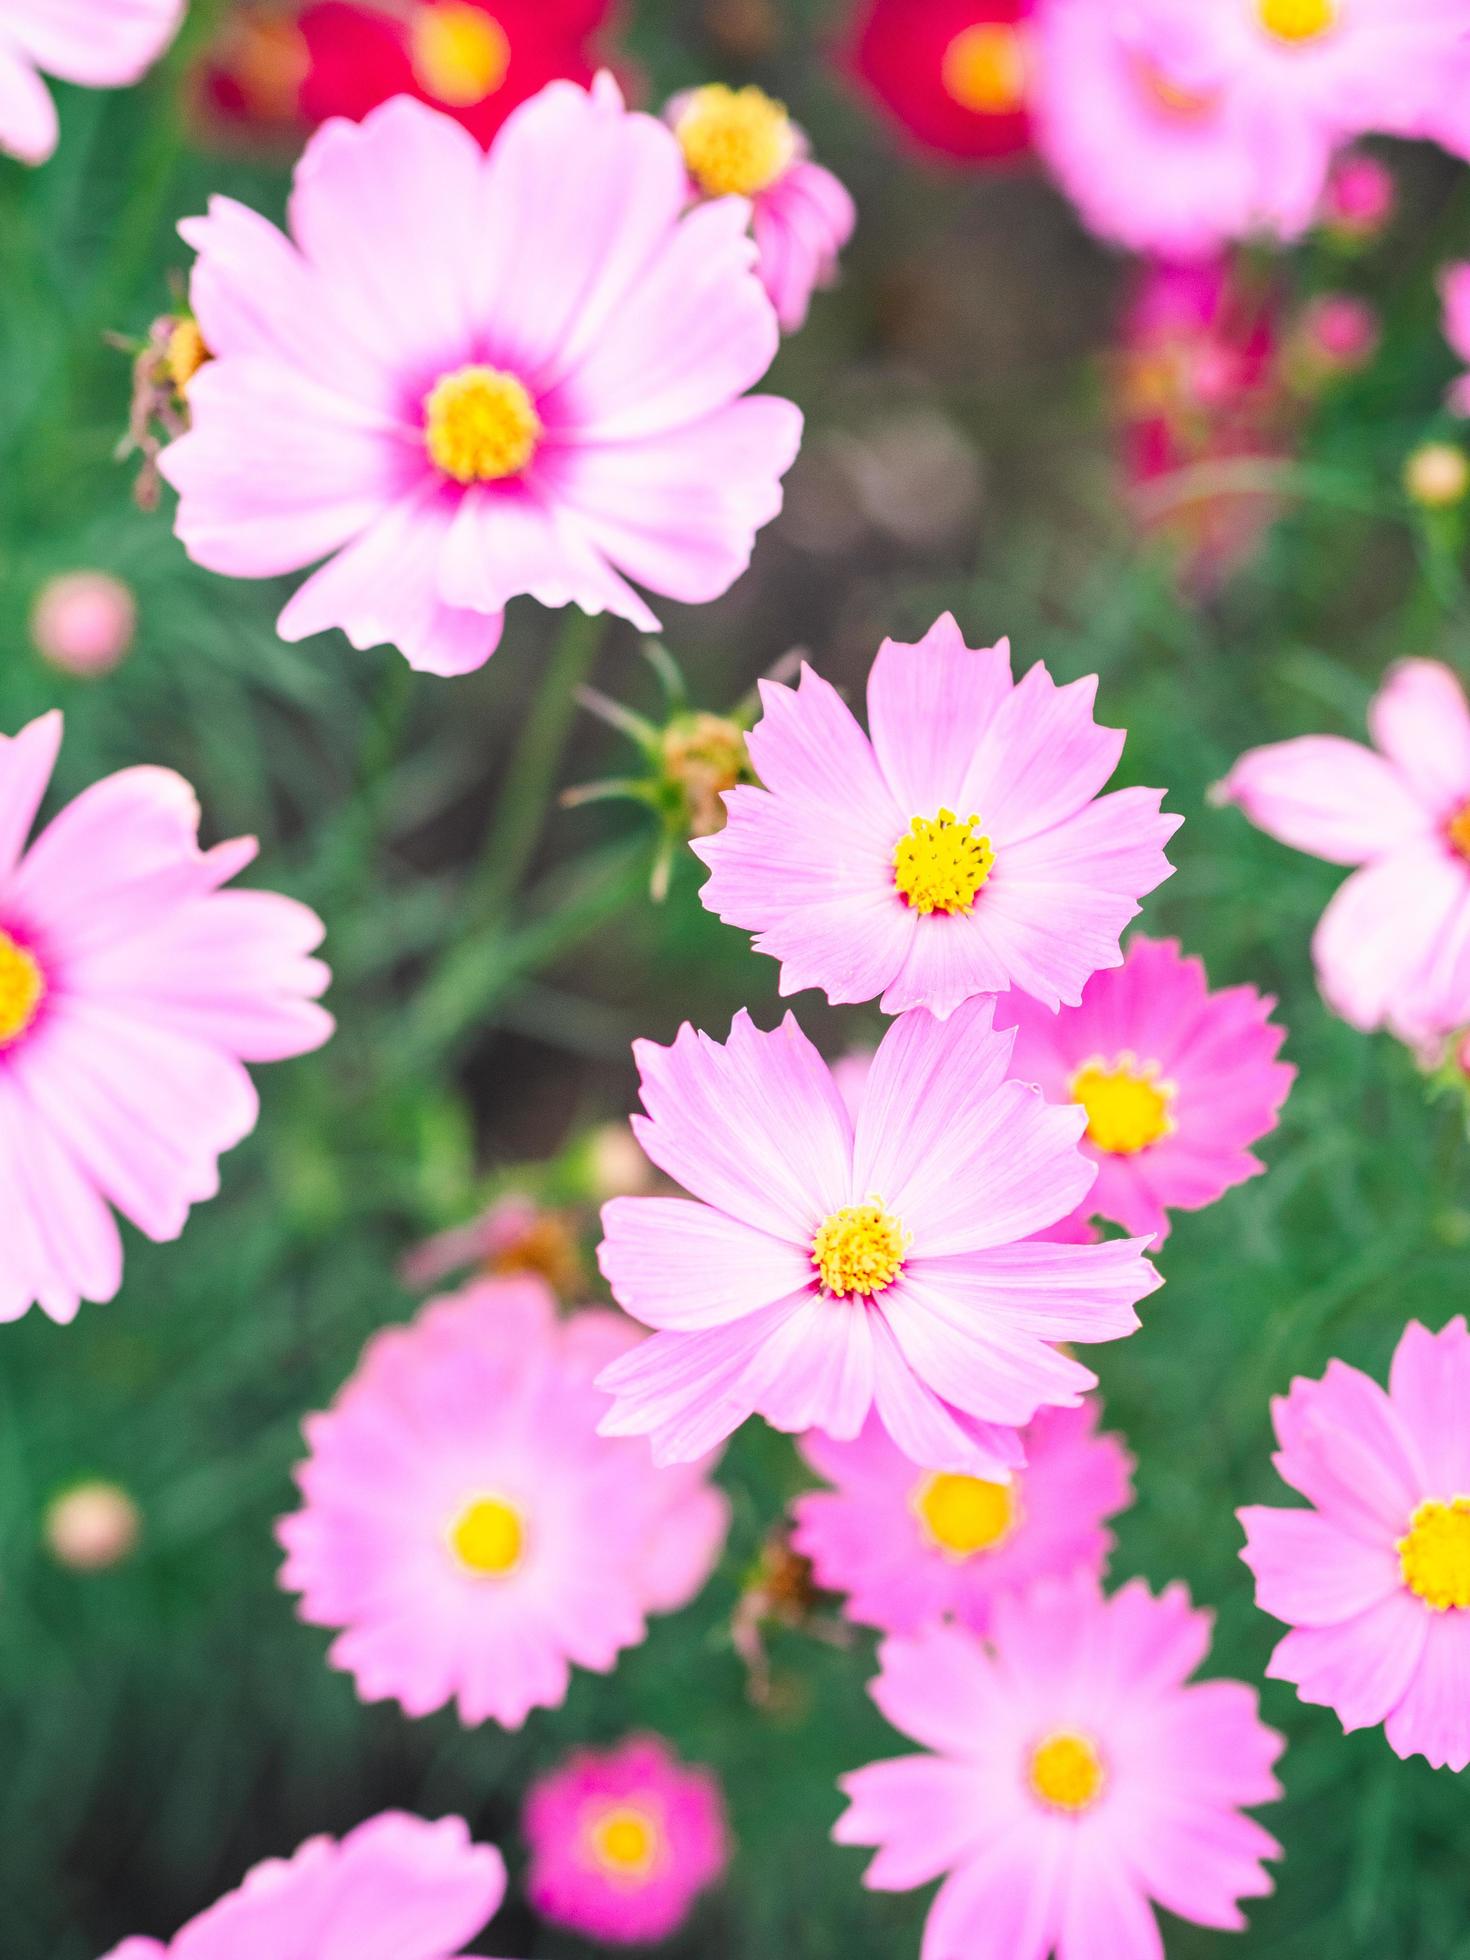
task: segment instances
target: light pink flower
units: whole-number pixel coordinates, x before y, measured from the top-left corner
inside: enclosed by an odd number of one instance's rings
[[[836,1488],[802,1496],[795,1501],[792,1546],[811,1561],[815,1580],[826,1590],[848,1594],[844,1609],[849,1619],[894,1633],[916,1633],[938,1617],[952,1616],[978,1634],[989,1631],[996,1598],[1039,1581],[1081,1573],[1100,1579],[1113,1539],[1104,1522],[1132,1502],[1130,1455],[1116,1437],[1096,1434],[1101,1406],[1090,1397],[1079,1408],[1043,1410],[1021,1437],[1026,1466],[1008,1484],[917,1470],[871,1417],[855,1440],[841,1443],[815,1430],[802,1439],[800,1450],[812,1468]]]
[[[759,274],[785,331],[794,333],[805,323],[813,290],[833,283],[840,253],[855,229],[856,213],[851,195],[831,171],[811,161],[808,138],[780,104],[752,85],[737,89],[717,84],[683,92],[669,103],[666,114],[684,152],[694,193],[700,197],[740,195],[750,198]]]
[[[56,110],[41,74],[89,87],[114,88],[135,83],[167,48],[182,21],[186,0],[0,0],[0,148],[31,164],[43,162],[54,152],[59,134]]]
[[[1236,803],[1254,823],[1282,841],[1329,862],[1360,867],[1341,887],[1321,919],[1313,943],[1319,985],[1331,1009],[1364,1030],[1385,1026],[1414,1043],[1470,1023],[1470,713],[1461,684],[1447,666],[1410,659],[1393,666],[1368,711],[1374,749],[1334,736],[1305,737],[1248,751],[1216,791],[1219,800]]]
[[[1440,290],[1443,308],[1443,329],[1446,340],[1459,359],[1470,366],[1470,262],[1458,262],[1445,268],[1440,279]],[[1457,415],[1470,416],[1470,372],[1457,378],[1450,388],[1447,401]]]
[[[722,1875],[730,1855],[720,1782],[710,1770],[682,1765],[660,1737],[634,1737],[607,1751],[579,1750],[531,1787],[522,1824],[531,1853],[526,1892],[536,1911],[603,1944],[631,1944],[666,1939],[683,1924],[696,1897]]]
[[[448,1960],[479,1932],[501,1904],[505,1888],[504,1864],[496,1849],[473,1843],[466,1823],[453,1815],[434,1822],[391,1810],[368,1820],[339,1841],[323,1836],[306,1841],[289,1860],[272,1859],[255,1866],[239,1887],[189,1922],[170,1943],[135,1937],[114,1948],[103,1960]]]
[[[1272,1459],[1283,1481],[1309,1500],[1309,1510],[1250,1506],[1237,1513],[1248,1537],[1242,1556],[1257,1578],[1257,1605],[1292,1626],[1272,1657],[1267,1674],[1295,1684],[1303,1701],[1333,1708],[1347,1730],[1383,1724],[1394,1752],[1460,1771],[1470,1765],[1470,1429],[1470,1335],[1461,1315],[1435,1335],[1411,1321],[1397,1344],[1387,1392],[1360,1371],[1334,1359],[1320,1381],[1299,1379],[1271,1407],[1280,1450]]]
[[[1138,1581],[1105,1600],[1090,1579],[1041,1585],[997,1602],[990,1646],[958,1627],[934,1626],[916,1637],[885,1640],[872,1693],[886,1719],[931,1752],[873,1764],[840,1779],[851,1805],[833,1831],[837,1842],[880,1847],[864,1881],[872,1889],[902,1892],[948,1874],[928,1916],[921,1960],[1162,1960],[1163,1946],[1151,1903],[1199,1925],[1242,1929],[1239,1901],[1273,1889],[1262,1864],[1281,1849],[1242,1809],[1280,1796],[1272,1768],[1283,1741],[1259,1721],[1255,1691],[1235,1681],[1187,1682],[1208,1651],[1210,1620],[1177,1584],[1156,1598]]]
[[[1037,145],[1090,229],[1128,248],[1178,260],[1209,257],[1227,243],[1263,231],[1290,238],[1306,228],[1318,207],[1333,147],[1332,134],[1313,117],[1280,109],[1270,97],[1241,85],[1245,13],[1255,0],[1074,0],[1051,0],[1036,13],[1040,81],[1035,104]]]
[[[780,478],[795,456],[802,418],[788,401],[744,394],[765,372],[779,344],[776,316],[754,273],[748,202],[732,197],[685,214],[688,182],[678,142],[662,121],[626,111],[615,83],[603,75],[590,91],[556,81],[511,114],[488,153],[453,119],[403,97],[354,124],[333,120],[313,135],[295,175],[288,239],[247,208],[223,198],[180,229],[198,252],[190,299],[212,358],[189,383],[192,431],[168,447],[160,467],[180,493],[177,531],[196,561],[234,577],[267,577],[327,559],[283,610],[278,629],[290,641],[339,625],[359,648],[391,640],[417,668],[455,674],[481,665],[497,644],[511,597],[617,614],[650,631],[658,621],[627,579],[683,602],[714,599],[747,567],[755,532],[780,509]]]
[[[296,1472],[305,1506],[277,1527],[287,1554],[280,1583],[301,1595],[300,1616],[311,1624],[343,1629],[328,1658],[353,1676],[362,1700],[395,1699],[414,1717],[456,1700],[462,1721],[519,1727],[531,1709],[561,1703],[573,1665],[610,1672],[620,1650],[644,1639],[647,1614],[682,1606],[704,1584],[724,1541],[729,1506],[707,1480],[707,1462],[669,1473],[655,1470],[644,1447],[605,1440],[596,1433],[607,1398],[592,1386],[596,1371],[636,1339],[636,1331],[610,1313],[590,1310],[558,1323],[551,1294],[541,1281],[527,1277],[482,1281],[426,1306],[410,1325],[376,1334],[330,1411],[307,1419],[308,1459]]]
[[[885,641],[869,675],[867,736],[831,685],[804,666],[797,690],[762,681],[763,716],[749,735],[750,759],[763,785],[726,791],[726,828],[691,846],[711,868],[702,901],[728,923],[754,931],[756,948],[780,960],[782,995],[820,986],[834,1004],[880,999],[886,1014],[923,1006],[943,1018],[971,996],[1020,987],[1050,1007],[1075,1002],[1093,971],[1120,963],[1120,935],[1146,894],[1172,872],[1162,847],[1182,819],[1160,812],[1162,792],[1133,787],[1100,796],[1121,755],[1125,736],[1093,721],[1096,677],[1058,687],[1041,663],[1013,683],[1008,640],[982,651],[968,649],[952,616],[944,615],[918,645]]]
[[[1122,967],[1093,976],[1078,1007],[1051,1016],[1020,995],[997,1002],[997,1025],[1017,1027],[1013,1072],[1038,1084],[1050,1101],[1079,1104],[1088,1116],[1081,1147],[1100,1167],[1086,1204],[1090,1211],[1160,1243],[1170,1231],[1166,1207],[1197,1210],[1266,1168],[1248,1148],[1274,1127],[1296,1071],[1275,1059],[1286,1032],[1268,1019],[1275,1002],[1246,985],[1210,993],[1202,961],[1182,956],[1178,943],[1133,936]]]
[[[254,838],[198,849],[199,807],[188,784],[168,769],[134,767],[97,782],[58,814],[27,849],[27,840],[59,752],[63,719],[53,712],[0,743],[0,1321],[15,1320],[37,1302],[55,1321],[71,1321],[83,1300],[109,1301],[122,1283],[122,1246],[111,1206],[156,1242],[179,1237],[192,1204],[216,1195],[219,1157],[252,1131],[259,1108],[245,1064],[299,1055],[324,1043],[334,1024],[315,999],[328,985],[328,970],[310,955],[322,937],[321,921],[302,905],[274,894],[221,888],[257,855]]]
[[[693,1196],[617,1198],[604,1207],[600,1264],[620,1304],[657,1334],[599,1377],[618,1399],[602,1427],[614,1434],[650,1434],[657,1461],[696,1458],[756,1413],[787,1432],[819,1427],[841,1441],[856,1436],[873,1410],[903,1453],[922,1466],[1001,1478],[1022,1459],[1015,1431],[1045,1405],[1075,1406],[1095,1377],[1051,1343],[1113,1340],[1137,1328],[1133,1305],[1160,1282],[1135,1240],[1089,1245],[1020,1242],[1072,1212],[1094,1174],[1076,1146],[1084,1114],[1048,1106],[1034,1089],[1007,1078],[1012,1038],[991,1031],[993,1001],[979,1000],[942,1022],[921,1011],[897,1019],[876,1052],[855,1123],[826,1064],[790,1016],[773,1032],[758,1031],[742,1011],[723,1045],[685,1025],[670,1048],[636,1043],[646,1115],[632,1120],[648,1157]]]

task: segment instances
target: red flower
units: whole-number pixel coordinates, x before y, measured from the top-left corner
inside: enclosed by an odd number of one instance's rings
[[[558,76],[589,82],[595,65],[586,41],[610,11],[610,0],[308,0],[298,19],[309,57],[300,93],[301,114],[313,124],[336,114],[358,120],[389,97],[407,93],[454,115],[486,145],[512,109]]]
[[[870,0],[852,56],[858,77],[918,145],[956,158],[987,161],[1012,156],[1030,147],[1031,42],[1026,22],[1032,0]]]

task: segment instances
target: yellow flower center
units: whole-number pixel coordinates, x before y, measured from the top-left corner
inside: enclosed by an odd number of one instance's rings
[[[884,1209],[881,1199],[874,1198],[862,1205],[843,1207],[827,1217],[812,1240],[811,1259],[827,1292],[841,1298],[851,1293],[869,1296],[889,1285],[901,1270],[909,1241],[900,1221]]]
[[[446,4],[422,5],[416,11],[409,33],[410,58],[416,80],[427,94],[446,106],[465,107],[479,104],[503,85],[511,59],[511,44],[500,22],[476,6],[451,0]]]
[[[1031,1755],[1028,1776],[1031,1791],[1041,1802],[1054,1809],[1075,1814],[1086,1810],[1098,1800],[1106,1779],[1104,1764],[1095,1744],[1085,1734],[1069,1731],[1061,1731],[1040,1742]]]
[[[942,808],[933,820],[916,816],[894,848],[893,859],[896,887],[906,902],[923,916],[938,911],[969,914],[976,896],[989,877],[996,858],[988,838],[975,832],[979,819],[973,814],[961,823],[952,811]]]
[[[0,1051],[20,1039],[33,1024],[46,992],[45,980],[38,962],[31,953],[0,929]]]
[[[984,115],[1016,114],[1025,101],[1028,72],[1024,34],[1011,24],[988,22],[974,24],[961,31],[946,47],[941,64],[941,84],[952,99],[965,109]]]
[[[985,1481],[965,1474],[934,1473],[920,1484],[912,1501],[925,1537],[948,1557],[960,1562],[1001,1545],[1011,1534],[1019,1518],[1016,1485]]]
[[[1470,803],[1466,803],[1450,820],[1445,831],[1451,846],[1465,859],[1470,860]]]
[[[489,366],[469,365],[441,378],[425,399],[425,441],[430,458],[440,470],[462,483],[497,481],[520,473],[531,460],[544,429],[528,391],[517,377]]]
[[[211,357],[197,321],[189,314],[177,320],[170,333],[165,359],[169,380],[178,396],[185,396],[190,380]]]
[[[1470,1497],[1460,1495],[1447,1503],[1432,1500],[1422,1503],[1413,1514],[1408,1533],[1397,1542],[1402,1577],[1409,1589],[1435,1611],[1470,1607]]]
[[[481,1496],[468,1502],[451,1525],[449,1535],[451,1549],[465,1569],[479,1577],[504,1577],[521,1563],[525,1541],[525,1528],[522,1514],[512,1505],[499,1497]]]
[[[661,1843],[661,1832],[658,1821],[647,1811],[630,1803],[605,1810],[591,1824],[588,1837],[594,1860],[608,1876],[627,1881],[644,1879],[657,1861]]]
[[[734,90],[724,84],[712,84],[694,91],[678,120],[675,131],[691,175],[706,194],[716,196],[734,194],[752,196],[769,187],[788,169],[796,154],[796,138],[784,106],[753,85]]]
[[[1268,33],[1285,42],[1296,43],[1312,40],[1330,31],[1337,23],[1339,15],[1339,0],[1258,0],[1258,10],[1261,23]]]
[[[1174,1083],[1158,1080],[1159,1063],[1140,1064],[1131,1053],[1124,1053],[1109,1064],[1101,1058],[1090,1059],[1075,1073],[1070,1086],[1071,1098],[1087,1111],[1086,1137],[1099,1149],[1110,1154],[1134,1155],[1148,1147],[1176,1128],[1170,1111],[1176,1091]]]

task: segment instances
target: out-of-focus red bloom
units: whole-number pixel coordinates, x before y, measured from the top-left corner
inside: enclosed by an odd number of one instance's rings
[[[919,146],[957,159],[990,162],[1023,153],[1030,145],[1029,103],[1033,74],[1029,0],[869,0],[850,58],[860,80]]]
[[[393,95],[409,94],[452,114],[486,145],[516,105],[559,76],[589,82],[597,62],[589,40],[606,22],[613,0],[249,0],[230,15],[206,64],[199,94],[210,118],[279,131],[341,115],[356,120]]]
[[[1288,446],[1289,401],[1283,369],[1278,298],[1272,289],[1243,282],[1230,259],[1189,266],[1145,266],[1124,322],[1115,375],[1124,471],[1142,522],[1167,536],[1179,553],[1182,575],[1190,586],[1212,588],[1252,552],[1277,510],[1277,499],[1249,482],[1249,464],[1282,455]]]
[[[305,118],[313,124],[336,114],[358,120],[388,97],[406,93],[451,113],[487,145],[511,110],[557,77],[589,83],[595,64],[587,39],[609,11],[607,0],[308,0],[298,22],[308,49],[308,67],[299,98]]]

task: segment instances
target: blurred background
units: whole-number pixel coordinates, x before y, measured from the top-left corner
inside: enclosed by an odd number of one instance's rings
[[[370,1331],[413,1311],[398,1268],[413,1245],[515,1193],[556,1215],[522,1263],[554,1244],[568,1292],[595,1298],[595,1205],[639,1176],[626,1133],[633,1037],[776,1015],[775,968],[702,910],[686,834],[711,816],[725,764],[687,719],[649,755],[554,688],[558,620],[518,601],[495,659],[453,683],[411,674],[395,650],[277,641],[285,585],[226,583],[188,564],[137,452],[120,459],[136,354],[185,290],[177,220],[224,191],[277,217],[309,121],[401,85],[372,7],[193,3],[180,42],[142,88],[114,97],[62,89],[60,153],[39,172],[0,163],[0,729],[60,704],[68,721],[57,796],[135,761],[171,764],[198,787],[208,839],[258,832],[261,882],[302,896],[326,917],[339,1037],[321,1053],[262,1074],[263,1120],[174,1248],[128,1236],[125,1290],[63,1330],[34,1313],[0,1339],[0,1938],[4,1960],[90,1960],[128,1932],[169,1933],[263,1858],[388,1806],[461,1813],[512,1862],[512,1898],[488,1939],[497,1952],[570,1958],[593,1950],[517,1903],[519,1796],[571,1744],[653,1727],[724,1779],[738,1855],[670,1955],[875,1960],[917,1953],[926,1895],[865,1895],[861,1854],[829,1845],[839,1771],[902,1748],[867,1702],[872,1637],[816,1638],[798,1597],[768,1626],[771,1690],[757,1706],[730,1628],[753,1618],[762,1547],[804,1477],[789,1441],[749,1425],[721,1469],[736,1511],[727,1557],[699,1602],[517,1735],[363,1706],[276,1586],[272,1522],[292,1505],[301,1416],[331,1398]],[[855,696],[882,636],[916,637],[948,606],[974,645],[1010,633],[1019,665],[1101,676],[1100,718],[1130,731],[1120,780],[1163,785],[1186,822],[1142,923],[1204,956],[1215,984],[1249,980],[1279,996],[1299,1079],[1261,1179],[1175,1227],[1141,1337],[1096,1353],[1108,1419],[1139,1457],[1137,1506],[1121,1520],[1113,1575],[1184,1580],[1219,1616],[1212,1670],[1258,1681],[1279,1629],[1253,1609],[1234,1507],[1274,1495],[1267,1399],[1335,1353],[1380,1374],[1405,1319],[1460,1309],[1470,1257],[1464,1099],[1451,1068],[1435,1097],[1410,1055],[1331,1021],[1313,988],[1307,940],[1337,875],[1209,806],[1208,789],[1244,747],[1312,730],[1354,734],[1385,664],[1410,652],[1465,665],[1464,462],[1440,402],[1455,365],[1439,334],[1436,269],[1470,247],[1466,170],[1431,150],[1384,144],[1393,211],[1321,226],[1300,249],[1187,276],[1150,275],[1092,242],[1026,152],[1024,104],[968,158],[929,148],[858,71],[858,10],[841,0],[632,0],[583,17],[558,60],[567,73],[606,58],[646,104],[707,80],[756,81],[786,102],[860,207],[841,282],[782,351],[773,384],[807,410],[808,442],[750,572],[720,604],[665,610],[664,660],[615,622],[581,648],[597,690],[663,729],[680,706],[727,716],[796,647]],[[1289,1735],[1285,1802],[1265,1819],[1289,1855],[1236,1950],[1276,1959],[1467,1956],[1462,1788],[1267,1683],[1264,1713]],[[831,1054],[872,1039],[877,1018],[803,997],[796,1009]],[[640,798],[561,804],[569,786],[642,776]],[[1169,1923],[1171,1956],[1213,1953],[1221,1937]],[[122,582],[86,592],[51,583],[80,571]],[[114,1496],[57,1506],[96,1479]]]

